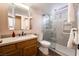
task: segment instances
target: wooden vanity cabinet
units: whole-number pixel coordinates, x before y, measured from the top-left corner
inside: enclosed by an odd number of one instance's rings
[[[21,42],[17,43],[17,46],[19,50],[20,54],[20,55],[27,56],[32,56],[37,54],[37,39],[35,39],[37,38],[33,39]]]
[[[34,39],[31,39],[19,42],[16,43],[3,46],[0,47],[0,55],[3,56],[32,56],[37,54],[37,38],[32,38]]]

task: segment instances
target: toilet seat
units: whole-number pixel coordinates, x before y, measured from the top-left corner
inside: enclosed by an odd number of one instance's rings
[[[41,43],[40,44],[44,47],[47,47],[51,45],[51,43],[47,41],[43,40],[39,42]]]
[[[43,40],[39,43],[46,45],[50,45],[50,42]]]

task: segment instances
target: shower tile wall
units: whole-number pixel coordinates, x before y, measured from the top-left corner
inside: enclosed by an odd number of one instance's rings
[[[42,20],[46,21],[42,23],[44,23],[43,26],[43,40],[47,40],[47,41],[51,42],[52,48],[55,48],[55,44],[54,44],[56,40],[56,35],[55,34],[57,33],[53,32],[52,26],[52,22],[51,15],[48,15],[49,19],[48,20],[44,19]]]
[[[45,24],[43,24],[43,39],[51,42],[52,41],[51,38],[53,34],[52,29],[52,22],[50,18],[50,15],[48,15],[49,19],[45,21]]]

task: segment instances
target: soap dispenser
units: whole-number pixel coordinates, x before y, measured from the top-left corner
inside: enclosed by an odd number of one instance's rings
[[[13,30],[12,35],[12,37],[15,37],[15,32]]]

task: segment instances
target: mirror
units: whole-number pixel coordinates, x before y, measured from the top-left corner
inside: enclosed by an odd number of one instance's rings
[[[22,17],[27,17],[27,20],[30,20],[28,19],[29,15],[29,11],[19,6],[15,5],[15,30],[20,30],[24,29],[25,30],[27,28],[22,28],[29,22],[25,23],[25,21],[23,22],[22,20],[26,19]]]
[[[8,26],[9,30],[14,30],[15,22],[14,9],[13,4],[8,4],[8,8],[9,6],[8,11]]]
[[[30,13],[29,10],[27,10],[24,8],[15,4],[9,4],[10,6],[9,5],[8,18],[8,24],[9,30],[29,30],[30,28],[30,24],[31,22],[30,23],[31,19],[30,21],[31,18],[29,14]]]
[[[15,16],[15,30],[20,30],[21,28],[21,16]]]
[[[31,21],[32,17],[24,17],[23,15],[21,22],[22,22],[21,25],[21,29],[26,30],[30,30],[31,28]]]

